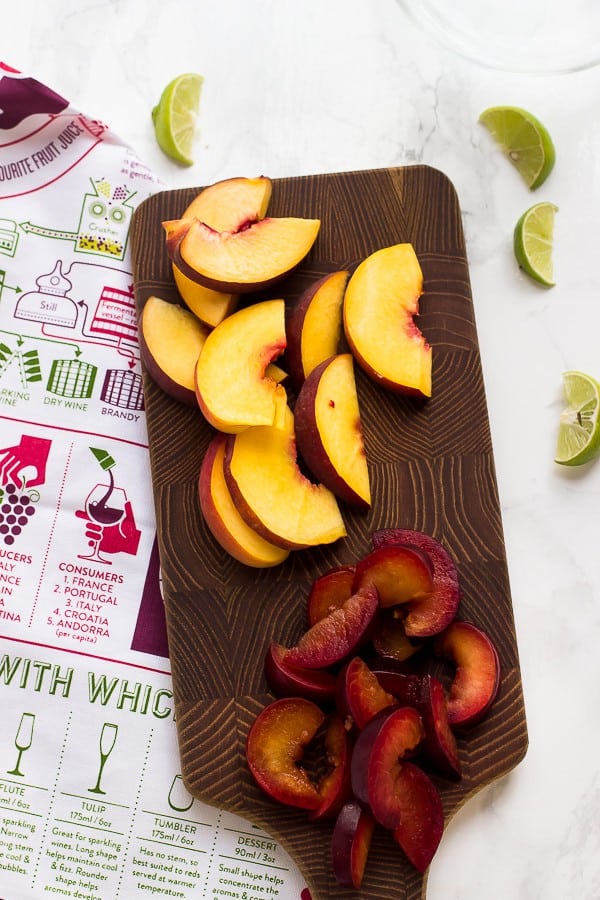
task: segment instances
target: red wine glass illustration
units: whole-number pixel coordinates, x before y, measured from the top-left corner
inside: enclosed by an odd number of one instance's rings
[[[103,528],[117,525],[125,516],[127,497],[125,491],[121,488],[115,487],[111,470],[108,469],[109,484],[96,484],[86,498],[85,505],[86,514],[91,520],[101,527],[100,535],[90,543],[93,547],[92,553],[87,555],[79,554],[78,558],[89,560],[105,564],[112,565],[112,561],[100,555]]]

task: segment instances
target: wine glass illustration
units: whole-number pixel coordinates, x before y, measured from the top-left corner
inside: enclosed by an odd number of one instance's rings
[[[23,713],[17,731],[14,742],[18,752],[17,760],[14,769],[7,772],[8,774],[23,777],[23,773],[20,769],[20,765],[23,752],[31,747],[35,717],[33,713]]]
[[[189,810],[194,802],[194,798],[187,790],[183,782],[181,774],[176,774],[171,785],[168,796],[168,802],[171,809],[183,812]]]
[[[105,564],[112,565],[112,561],[100,555],[100,547],[102,540],[103,527],[117,525],[125,516],[127,497],[123,489],[114,486],[114,480],[109,469],[109,484],[96,484],[87,497],[85,503],[86,513],[91,520],[101,526],[101,533],[93,542],[93,550],[91,554],[78,554],[78,558],[89,560]]]
[[[118,729],[118,725],[106,722],[103,725],[99,740],[100,758],[100,763],[95,786],[88,789],[89,792],[103,795],[107,792],[101,789],[101,780],[105,765],[115,745]]]

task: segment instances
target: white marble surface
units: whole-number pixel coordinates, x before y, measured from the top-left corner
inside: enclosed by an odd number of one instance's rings
[[[598,222],[600,217],[600,69],[557,77],[512,75],[483,68],[452,55],[418,31],[394,0],[168,0],[22,0],[3,5],[1,54],[5,61],[45,82],[84,111],[107,122],[170,187],[199,185],[232,175],[263,173],[275,177],[425,162],[442,170],[454,181],[461,202],[496,459],[531,744],[524,762],[508,777],[469,802],[448,828],[429,875],[428,900],[597,900],[600,896],[600,605],[600,462],[572,472],[562,470],[552,462],[561,397],[561,372],[576,367],[600,378],[600,291]],[[476,121],[482,108],[503,102],[529,107],[550,127],[558,150],[555,170],[541,190],[531,195]],[[154,139],[149,113],[166,81],[187,69],[205,75],[195,166],[182,169],[162,155]],[[532,203],[545,198],[559,205],[555,235],[556,288],[543,291],[518,271],[512,255],[511,236],[517,217]]]

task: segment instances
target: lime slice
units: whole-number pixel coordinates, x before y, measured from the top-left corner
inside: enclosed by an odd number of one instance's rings
[[[162,150],[170,157],[186,165],[193,165],[192,148],[203,80],[201,75],[193,73],[186,73],[175,78],[165,87],[158,103],[151,112],[157,141]]]
[[[512,106],[497,106],[488,108],[481,113],[479,120],[488,130],[520,174],[530,189],[536,189],[544,182],[552,170],[555,162],[555,150],[551,137],[543,124],[526,110]]]
[[[600,384],[591,377],[578,371],[568,371],[563,374],[563,389],[567,405],[561,414],[559,428],[555,461],[560,464],[574,466],[588,462],[600,453]]]
[[[542,202],[531,207],[520,217],[515,227],[513,240],[515,256],[519,265],[527,274],[538,282],[549,287],[554,285],[553,274],[553,260],[552,256],[553,242],[554,216],[558,209],[554,204],[547,202]]]

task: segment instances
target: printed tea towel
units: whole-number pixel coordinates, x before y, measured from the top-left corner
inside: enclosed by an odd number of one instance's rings
[[[159,577],[129,245],[129,226],[136,206],[161,186],[155,177],[106,125],[77,111],[64,98],[31,77],[0,63],[0,700],[4,717],[0,746],[0,900],[29,900],[46,896],[125,900],[141,897],[249,897],[257,893],[299,899],[303,881],[288,856],[274,841],[240,818],[200,803],[187,793],[179,771],[170,672]]]

